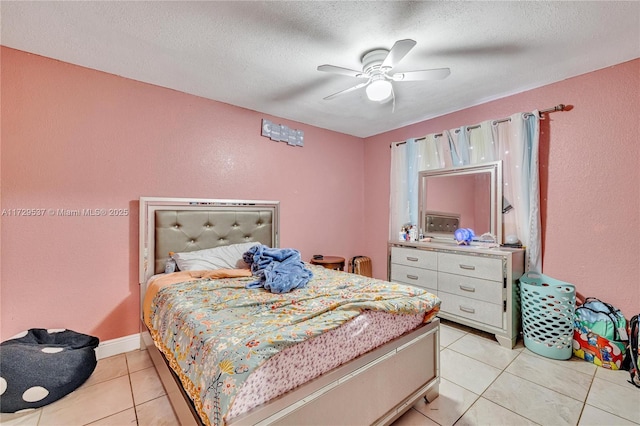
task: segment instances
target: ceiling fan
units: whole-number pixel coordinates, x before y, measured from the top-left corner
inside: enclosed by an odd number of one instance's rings
[[[410,71],[399,73],[391,73],[398,64],[416,44],[416,40],[404,39],[395,42],[391,50],[383,49],[374,49],[364,54],[361,60],[363,65],[362,71],[359,71],[327,64],[318,66],[318,71],[333,73],[359,78],[367,80],[354,86],[330,95],[322,99],[328,100],[343,94],[365,87],[367,96],[371,101],[385,102],[394,96],[392,82],[434,80],[446,78],[450,73],[450,68],[444,68]]]

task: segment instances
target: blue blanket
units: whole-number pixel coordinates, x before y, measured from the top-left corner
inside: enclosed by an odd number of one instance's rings
[[[254,276],[260,277],[258,281],[252,282],[246,285],[246,288],[258,288],[262,287],[273,293],[285,293],[305,286],[313,276],[312,272],[302,262],[300,254],[297,250],[288,248],[282,249],[270,248],[264,245],[255,245],[243,254],[244,261],[251,266],[251,270]]]

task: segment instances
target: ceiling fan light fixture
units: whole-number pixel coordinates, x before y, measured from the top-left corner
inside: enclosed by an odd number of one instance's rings
[[[373,101],[382,102],[389,99],[392,93],[392,84],[390,81],[383,79],[378,79],[371,82],[366,88],[366,93],[369,100]]]
[[[390,50],[380,48],[368,51],[361,57],[362,71],[345,68],[327,64],[318,66],[318,71],[344,75],[361,79],[367,79],[367,81],[330,95],[322,99],[328,100],[364,87],[369,101],[383,103],[392,99],[395,107],[394,82],[415,81],[434,80],[446,78],[450,73],[450,68],[445,68],[418,70],[412,70],[399,73],[392,73],[401,60],[415,47],[416,41],[409,39],[397,40]]]

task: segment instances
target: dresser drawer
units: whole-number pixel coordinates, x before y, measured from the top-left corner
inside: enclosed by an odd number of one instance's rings
[[[438,290],[457,295],[473,299],[480,300],[496,304],[501,304],[503,300],[503,289],[502,282],[493,281],[442,272],[438,272]]]
[[[441,291],[439,291],[438,296],[441,301],[441,311],[450,314],[469,319],[496,327],[502,328],[502,304],[498,305],[482,301],[472,299]]]
[[[392,264],[391,269],[391,281],[409,284],[427,289],[431,292],[435,294],[437,290],[437,272],[432,270],[425,269],[396,264]]]
[[[392,247],[391,252],[391,262],[397,264],[417,267],[434,270],[437,268],[438,256],[437,252],[399,247]]]
[[[494,258],[478,256],[471,256],[447,253],[438,253],[438,267],[439,271],[445,272],[477,278],[503,282],[503,277],[502,259]]]

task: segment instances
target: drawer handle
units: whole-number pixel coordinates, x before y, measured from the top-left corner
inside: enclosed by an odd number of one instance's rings
[[[419,260],[417,257],[407,257],[405,258],[409,261],[411,261],[415,262]]]
[[[473,287],[465,286],[461,284],[460,283],[459,287],[461,290],[469,292],[475,292],[475,288]]]
[[[459,267],[466,270],[475,270],[475,266],[471,265],[459,264]]]
[[[415,275],[411,275],[407,274],[407,277],[408,279],[417,280],[419,277]]]
[[[475,313],[475,309],[462,306],[463,305],[459,305],[459,309],[464,312],[470,313],[474,314]]]

